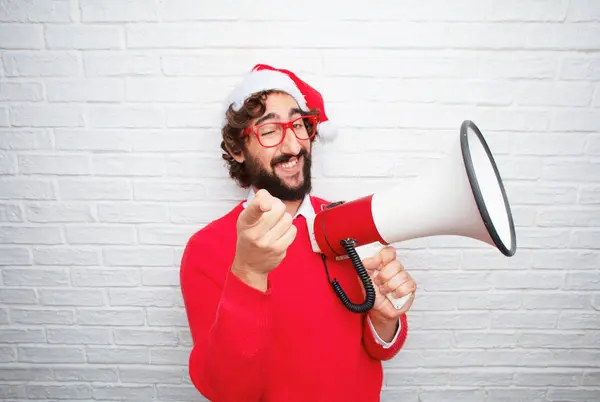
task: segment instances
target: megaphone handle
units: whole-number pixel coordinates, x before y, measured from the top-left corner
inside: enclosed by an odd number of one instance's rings
[[[395,298],[390,294],[386,294],[386,296],[394,306],[397,309],[401,309],[409,300],[412,295],[413,294],[409,294],[399,298]]]

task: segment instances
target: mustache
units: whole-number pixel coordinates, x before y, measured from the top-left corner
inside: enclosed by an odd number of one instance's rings
[[[279,156],[272,161],[271,165],[274,166],[280,163],[284,163],[288,161],[292,158],[295,157],[299,158],[302,156],[306,156],[308,152],[304,149],[303,149],[296,155],[289,154],[281,155]]]

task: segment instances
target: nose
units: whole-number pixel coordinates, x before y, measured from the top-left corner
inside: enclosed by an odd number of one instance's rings
[[[285,154],[292,154],[297,155],[300,151],[302,146],[300,142],[291,128],[288,128],[284,134],[284,138],[281,144],[281,152]]]

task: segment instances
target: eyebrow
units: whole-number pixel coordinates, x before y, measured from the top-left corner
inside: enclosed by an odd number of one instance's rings
[[[279,115],[272,112],[263,116],[256,121],[255,125],[258,125],[267,120],[273,118],[279,117]],[[290,110],[289,114],[289,118],[296,114],[302,114],[302,110],[299,108],[294,108]]]

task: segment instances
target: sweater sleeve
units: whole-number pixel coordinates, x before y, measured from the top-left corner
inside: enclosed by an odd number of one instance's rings
[[[211,258],[219,248],[209,242],[201,242],[197,237],[191,239],[184,252],[180,271],[181,289],[192,338],[193,344],[189,359],[189,372],[192,383],[205,397],[212,401],[259,401],[266,380],[265,367],[267,348],[270,343],[270,324],[269,320],[270,290],[264,293],[245,284],[226,267],[221,268],[228,272],[223,283],[215,278],[213,264],[225,264],[217,258]]]
[[[363,327],[363,344],[369,355],[374,359],[383,361],[392,359],[400,350],[404,344],[407,337],[408,327],[406,314],[400,315],[399,329],[399,333],[397,333],[391,345],[387,345],[379,343],[376,338],[369,319],[367,314],[365,317]]]

